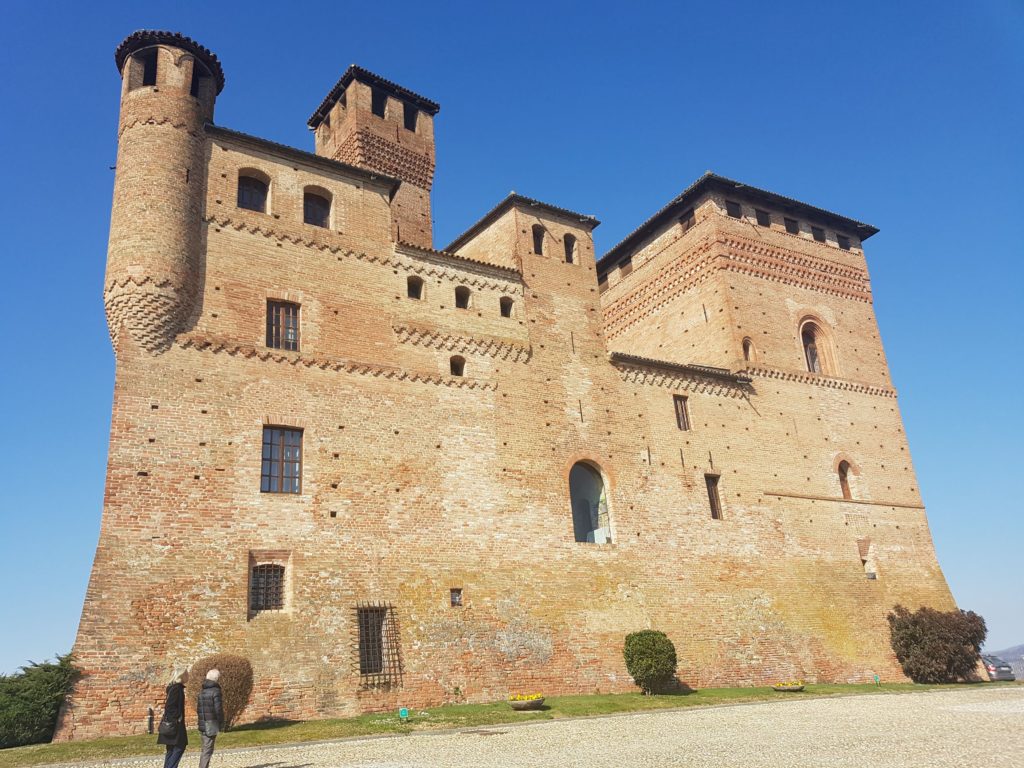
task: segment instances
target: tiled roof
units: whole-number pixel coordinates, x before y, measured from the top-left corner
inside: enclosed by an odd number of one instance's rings
[[[391,188],[392,194],[401,181],[381,173],[339,161],[255,136],[208,123],[205,128],[207,135],[224,137],[255,145],[262,149],[333,171],[339,171],[364,179],[377,182],[384,186]]]
[[[166,45],[176,47],[187,51],[192,54],[204,64],[216,81],[218,94],[223,90],[225,83],[225,78],[221,64],[215,54],[205,47],[190,38],[175,32],[155,30],[138,30],[127,37],[120,43],[115,51],[115,62],[119,72],[123,71],[125,61],[131,54],[141,49],[157,45]]]
[[[439,250],[415,244],[403,240],[399,240],[398,245],[404,248],[419,251],[446,258],[468,262],[491,269],[507,273],[513,276],[517,276],[521,273],[517,268],[493,264],[489,262],[462,255],[446,250]]]
[[[767,205],[772,206],[825,223],[844,232],[854,233],[862,242],[880,231],[875,227],[781,195],[720,176],[709,171],[702,176],[602,256],[598,261],[598,273],[606,272],[619,260],[627,255],[632,247],[638,246],[643,239],[654,232],[668,220],[692,205],[698,197],[714,189],[733,191],[742,196],[762,201]]]
[[[599,225],[600,221],[593,216],[579,213],[512,192],[501,201],[468,229],[452,241],[444,250],[451,252],[455,251],[509,209],[517,205],[540,208],[554,214],[578,220],[588,225],[591,230]]]
[[[357,80],[371,86],[382,88],[398,98],[413,104],[418,108],[431,115],[435,115],[440,109],[439,104],[359,66],[351,64],[307,122],[308,128],[315,129],[326,116],[330,109],[353,80]]]
[[[748,384],[753,381],[750,377],[742,374],[734,373],[727,369],[695,364],[683,364],[653,359],[619,352],[609,352],[609,358],[611,362],[680,372],[724,380],[739,384]]]

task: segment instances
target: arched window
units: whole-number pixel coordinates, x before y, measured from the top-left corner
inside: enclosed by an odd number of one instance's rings
[[[577,241],[573,235],[567,234],[564,238],[565,258],[565,262],[571,264],[575,262],[575,258]]]
[[[465,367],[465,359],[460,356],[452,356],[450,359],[450,369],[451,375],[461,377],[464,375]]]
[[[455,307],[461,309],[468,309],[470,305],[470,299],[471,293],[469,288],[464,286],[460,286],[455,289]]]
[[[421,300],[423,296],[423,290],[424,282],[419,276],[409,276],[407,279],[407,295],[409,299]]]
[[[304,191],[304,223],[325,228],[329,227],[331,204],[330,196],[326,192],[308,190]]]
[[[513,306],[513,299],[509,297],[501,297],[499,302],[500,306],[500,313],[502,317],[511,317]]]
[[[543,255],[544,227],[538,224],[532,226],[533,248],[534,253],[538,255]]]
[[[257,176],[252,172],[245,172],[239,175],[238,183],[237,206],[244,209],[266,213],[269,188],[269,180]]]
[[[809,319],[800,326],[800,336],[807,370],[814,373],[834,375],[835,371],[828,338],[826,334],[818,323]]]
[[[750,362],[754,360],[755,354],[752,340],[749,338],[745,338],[742,343],[743,357],[744,361]]]
[[[843,498],[846,499],[852,499],[852,495],[849,482],[850,463],[844,460],[838,465],[838,476]]]
[[[609,514],[607,496],[602,476],[596,467],[586,462],[577,462],[571,469],[569,475],[569,484],[571,508],[575,541],[579,543],[610,543],[611,539]]]

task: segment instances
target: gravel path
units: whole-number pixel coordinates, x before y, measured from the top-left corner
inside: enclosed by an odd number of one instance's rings
[[[847,768],[1024,768],[1024,686],[989,688],[981,686],[950,691],[872,695],[624,715],[508,726],[499,725],[461,731],[229,751],[215,754],[211,768],[428,768],[458,766],[632,768],[667,766],[714,768]],[[163,761],[150,758],[117,761],[119,765],[158,768]],[[190,748],[181,765],[192,768],[198,759],[198,750]]]

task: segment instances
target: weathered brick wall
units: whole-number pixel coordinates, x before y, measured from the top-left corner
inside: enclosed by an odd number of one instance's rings
[[[117,370],[102,529],[74,652],[85,672],[61,716],[59,740],[143,731],[148,707],[160,708],[169,669],[217,651],[242,653],[255,665],[256,689],[243,719],[329,717],[397,706],[492,700],[520,690],[554,693],[633,690],[620,654],[625,633],[649,627],[666,631],[679,649],[680,679],[693,686],[760,683],[799,677],[814,681],[903,679],[889,648],[885,616],[893,604],[954,605],[938,566],[868,299],[780,279],[796,259],[840,265],[866,291],[864,257],[727,220],[709,199],[690,231],[661,234],[636,260],[633,272],[599,296],[592,238],[581,221],[517,204],[454,255],[393,243],[388,192],[347,169],[302,161],[278,148],[212,131],[202,143],[204,199],[187,238],[200,244],[194,300],[168,348],[155,355],[136,334],[116,335]],[[355,607],[366,600],[392,603],[400,625],[403,685],[389,690],[366,689],[359,674]],[[612,544],[575,543],[567,474],[581,459],[600,469],[609,494]],[[260,494],[261,435],[267,424],[303,429],[302,493]],[[843,378],[804,373],[796,324],[806,308],[830,323]],[[249,614],[249,565],[263,556],[287,566],[285,610]],[[267,350],[264,335],[268,297],[301,304],[300,351]],[[238,170],[255,167],[273,179],[269,213],[238,210],[234,204]],[[671,361],[747,369],[749,380],[610,359],[609,349]],[[302,189],[311,183],[330,192],[335,204],[328,230],[301,224]],[[711,520],[704,474],[719,474],[724,519]],[[752,253],[777,260],[771,270],[733,269],[729,264]],[[852,500],[842,499],[836,468],[843,458],[852,464]],[[691,429],[676,426],[673,394],[687,395]],[[134,228],[164,231],[164,218],[138,211]],[[579,239],[577,263],[565,264],[562,244],[567,233]],[[545,255],[533,254],[531,226],[545,226]],[[409,275],[426,281],[420,301],[405,295]],[[757,338],[756,360],[742,361],[742,338]],[[453,307],[458,286],[472,289],[469,309]],[[450,356],[466,358],[465,376],[450,375]],[[515,301],[511,318],[499,314],[501,297]],[[463,589],[463,606],[448,603],[451,588]],[[867,580],[862,552],[879,578]],[[666,285],[669,297],[643,303]]]

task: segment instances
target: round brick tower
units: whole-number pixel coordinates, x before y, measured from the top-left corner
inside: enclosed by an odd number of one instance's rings
[[[153,354],[167,349],[191,315],[200,276],[201,226],[206,174],[204,124],[212,121],[215,99],[224,86],[224,73],[214,53],[178,33],[144,30],[133,33],[118,46],[114,58],[122,78],[118,148],[104,297],[109,328],[116,353],[125,329],[142,348]]]

